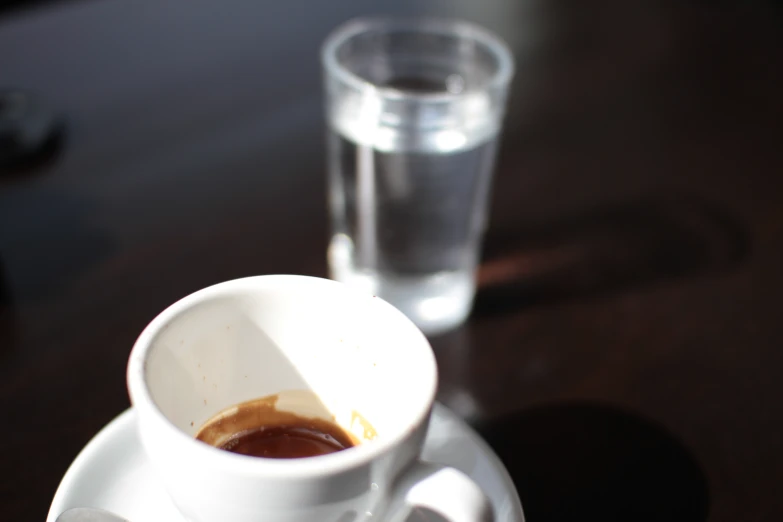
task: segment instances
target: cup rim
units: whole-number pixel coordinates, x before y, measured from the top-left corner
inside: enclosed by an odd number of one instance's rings
[[[133,407],[141,419],[145,417],[167,432],[166,440],[171,440],[190,453],[199,466],[228,470],[241,475],[279,479],[297,479],[327,476],[364,466],[401,444],[423,424],[427,422],[434,402],[438,383],[437,364],[430,345],[423,333],[401,312],[385,301],[350,288],[342,283],[318,277],[280,274],[255,276],[231,280],[203,288],[173,303],[157,315],[140,334],[131,350],[127,366],[126,379],[128,390]],[[418,364],[427,364],[430,368],[430,383],[426,394],[412,411],[406,426],[395,433],[393,437],[381,438],[334,453],[313,457],[294,459],[265,459],[228,452],[199,441],[182,431],[165,416],[152,398],[146,379],[146,360],[156,337],[173,319],[193,306],[224,293],[247,288],[252,285],[266,285],[283,284],[287,282],[334,285],[335,291],[350,293],[361,299],[371,299],[381,307],[382,313],[396,315],[410,327],[414,336],[418,336],[427,348]]]
[[[447,92],[428,93],[403,91],[389,87],[376,85],[362,78],[341,65],[336,58],[336,53],[339,47],[351,38],[370,29],[408,29],[435,34],[451,35],[476,41],[486,46],[498,60],[498,70],[480,91],[487,91],[506,88],[512,79],[514,72],[514,63],[513,56],[508,46],[502,39],[483,27],[467,21],[456,19],[429,17],[377,16],[354,18],[337,27],[328,35],[321,48],[321,57],[322,65],[328,73],[334,75],[343,83],[358,91],[373,91],[383,98],[394,100],[411,100],[425,102],[454,102],[470,95],[476,91],[466,91],[457,93]]]

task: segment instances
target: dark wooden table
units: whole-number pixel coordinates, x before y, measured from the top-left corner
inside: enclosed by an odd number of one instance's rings
[[[478,427],[503,458],[516,481],[530,522],[569,520],[783,521],[783,407],[783,178],[783,10],[760,2],[568,0],[376,3],[372,11],[453,14],[478,21],[500,33],[514,47],[518,68],[494,191],[492,217],[474,315],[463,329],[433,340],[442,371],[441,400]],[[169,303],[206,285],[255,273],[325,274],[326,222],[318,46],[331,27],[368,9],[364,2],[147,1],[89,0],[49,5],[0,19],[0,84],[34,89],[67,117],[65,142],[44,161],[0,176],[0,419],[0,508],[3,520],[43,520],[62,473],[90,437],[129,405],[123,376],[129,348],[145,324]]]

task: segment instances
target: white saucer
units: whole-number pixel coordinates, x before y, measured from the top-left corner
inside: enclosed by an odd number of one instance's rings
[[[73,462],[60,483],[49,510],[47,522],[54,522],[61,512],[74,507],[96,507],[111,511],[133,522],[186,522],[171,503],[149,462],[138,439],[133,409],[129,409],[113,420],[92,439]],[[423,455],[426,460],[450,465],[468,474],[487,492],[495,509],[497,522],[525,522],[521,504],[512,481],[499,459],[479,436],[459,418],[442,405],[436,403]]]

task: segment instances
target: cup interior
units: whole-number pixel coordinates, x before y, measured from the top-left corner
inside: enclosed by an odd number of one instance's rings
[[[131,357],[139,357],[142,384],[152,402],[175,427],[192,437],[203,423],[229,406],[279,393],[278,407],[303,415],[330,418],[362,440],[368,438],[365,423],[369,423],[379,439],[402,437],[427,414],[435,393],[437,376],[434,358],[425,337],[402,313],[380,299],[356,292],[334,281],[300,276],[263,276],[227,282],[198,292],[176,303],[156,318],[141,336]],[[135,379],[129,367],[129,379]]]

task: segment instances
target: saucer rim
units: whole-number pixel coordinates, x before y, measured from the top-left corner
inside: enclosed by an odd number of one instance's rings
[[[81,471],[97,452],[102,450],[103,446],[102,441],[109,440],[120,435],[134,423],[137,413],[132,406],[117,415],[95,434],[89,440],[70,464],[63,476],[52,498],[46,520],[48,522],[55,522],[60,513],[54,511],[58,504],[62,504],[62,499],[69,496],[69,491],[73,489]],[[431,416],[436,416],[458,425],[470,442],[475,445],[482,455],[489,460],[489,464],[499,475],[512,503],[518,518],[518,522],[526,522],[524,512],[519,494],[507,469],[493,449],[488,444],[471,426],[455,413],[442,404],[436,401],[433,405]]]

